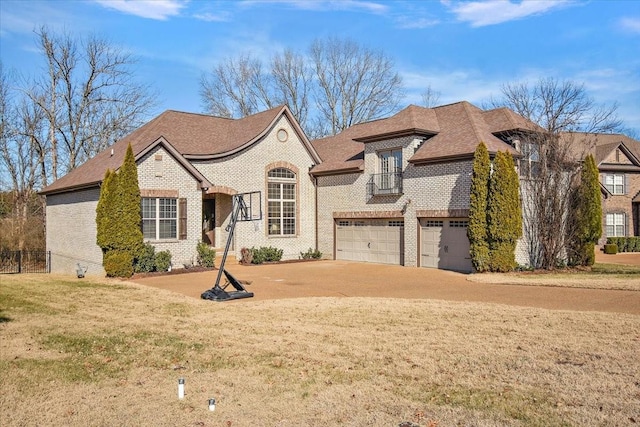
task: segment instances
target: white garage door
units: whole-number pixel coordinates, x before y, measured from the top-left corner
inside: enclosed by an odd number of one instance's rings
[[[472,272],[472,267],[469,245],[467,234],[468,219],[421,219],[421,267],[446,269],[464,272]]]
[[[404,224],[403,220],[338,220],[336,226],[336,259],[402,265],[403,261],[403,254]]]

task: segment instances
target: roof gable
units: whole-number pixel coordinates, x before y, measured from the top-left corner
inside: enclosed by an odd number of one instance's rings
[[[126,149],[130,143],[136,159],[159,143],[169,147],[173,156],[201,182],[206,179],[190,166],[188,159],[208,159],[225,157],[245,149],[258,142],[271,131],[281,117],[286,117],[314,162],[319,163],[320,158],[288,108],[284,105],[254,115],[239,119],[222,118],[201,114],[188,113],[169,110],[164,112],[69,173],[42,190],[42,194],[69,191],[74,189],[95,186],[101,182],[107,169],[117,170],[122,163]]]
[[[312,174],[319,175],[356,172],[362,171],[364,166],[364,144],[385,139],[414,135],[418,137],[426,137],[424,142],[408,162],[419,164],[463,158],[471,158],[478,144],[484,141],[491,155],[501,151],[509,151],[513,156],[520,153],[493,134],[509,131],[516,131],[536,129],[531,123],[507,109],[497,109],[486,112],[465,101],[457,103],[433,108],[428,108],[411,105],[393,116],[353,126],[337,135],[312,141],[314,146],[322,159],[322,163],[312,168]]]

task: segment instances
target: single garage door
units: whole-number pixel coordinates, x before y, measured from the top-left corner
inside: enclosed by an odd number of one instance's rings
[[[468,237],[467,238],[468,219],[420,219],[421,229],[421,267],[436,268],[466,272],[472,272],[472,267]]]
[[[336,224],[336,259],[402,265],[404,250],[404,220],[338,220]]]

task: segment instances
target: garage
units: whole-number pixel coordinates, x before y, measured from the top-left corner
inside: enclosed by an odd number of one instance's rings
[[[357,219],[352,220],[336,220],[336,259],[400,265],[404,264],[404,221],[395,219]]]
[[[472,267],[468,237],[467,238],[468,219],[436,218],[432,219],[424,218],[420,220],[420,243],[421,267],[445,269],[463,272],[472,272]]]

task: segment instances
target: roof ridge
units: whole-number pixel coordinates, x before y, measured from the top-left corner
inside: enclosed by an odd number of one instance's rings
[[[472,115],[472,113],[470,109],[471,107],[478,108],[476,107],[475,107],[471,104],[465,101],[463,101],[462,105],[471,123],[471,125],[475,134],[478,138],[479,143],[483,139],[479,128],[477,124]]]

